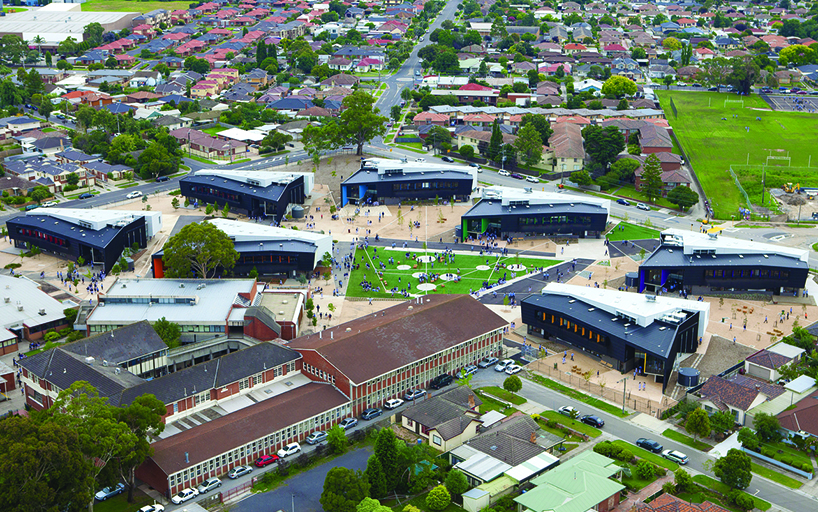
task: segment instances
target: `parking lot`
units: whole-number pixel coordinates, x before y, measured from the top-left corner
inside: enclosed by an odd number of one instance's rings
[[[795,111],[815,113],[818,112],[818,95],[800,95],[794,94],[778,95],[774,93],[771,95],[766,94],[761,96],[774,110],[781,111]]]

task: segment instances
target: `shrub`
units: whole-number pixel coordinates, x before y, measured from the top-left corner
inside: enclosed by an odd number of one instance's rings
[[[755,505],[754,501],[751,496],[743,492],[735,492],[735,495],[733,496],[731,501],[737,506],[745,510],[749,510],[753,509]]]
[[[792,466],[793,462],[791,457],[787,456],[781,456],[778,460],[784,464]]]
[[[771,449],[767,447],[761,447],[760,453],[765,456],[767,457],[774,458],[775,456],[775,452]]]
[[[550,428],[554,428],[557,426],[557,422],[554,420],[547,420],[546,425]]]
[[[44,335],[44,340],[47,342],[55,341],[61,337],[59,333],[55,332],[49,332]]]
[[[662,489],[664,493],[669,494],[675,494],[676,490],[676,487],[674,483],[668,481],[663,484]]]
[[[66,341],[71,342],[84,338],[85,336],[83,331],[72,331],[68,336]]]
[[[667,471],[665,468],[659,466],[654,464],[653,467],[654,474],[659,477],[666,475]]]
[[[801,467],[802,471],[809,473],[812,473],[813,471],[813,467],[811,463],[802,463]]]
[[[426,498],[426,504],[429,509],[433,511],[440,511],[446,508],[451,502],[451,495],[444,485],[439,485],[429,492]]]
[[[640,460],[633,469],[633,475],[642,480],[647,480],[654,476],[653,465],[649,462],[645,460]]]
[[[615,458],[623,462],[629,462],[633,460],[634,456],[632,452],[626,449],[622,449],[618,454],[616,454]]]
[[[74,330],[70,327],[68,327],[61,329],[59,332],[60,336],[63,337],[67,336]]]

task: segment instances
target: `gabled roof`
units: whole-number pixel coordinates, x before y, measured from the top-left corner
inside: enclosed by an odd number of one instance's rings
[[[772,352],[768,350],[764,349],[746,358],[746,361],[769,369],[776,369],[789,363],[792,359],[783,355]]]
[[[743,411],[747,411],[760,393],[758,389],[743,386],[739,384],[718,376],[711,376],[700,390],[699,393],[703,400],[708,400],[712,402],[721,410],[726,410],[730,407]]]
[[[465,416],[466,412],[483,403],[468,387],[460,386],[443,394],[433,397],[425,398],[414,403],[403,411],[403,416],[430,429],[437,429],[446,440],[450,439],[463,432],[464,428],[474,420],[475,416]],[[470,407],[469,397],[473,397],[474,405]],[[465,418],[466,421],[459,421]]]

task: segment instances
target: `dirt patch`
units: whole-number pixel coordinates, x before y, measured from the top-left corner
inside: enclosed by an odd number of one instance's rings
[[[737,343],[733,343],[732,339],[727,339],[716,335],[712,335],[705,354],[697,366],[701,373],[700,378],[701,383],[711,376],[719,373],[736,364],[757,351],[756,348]]]

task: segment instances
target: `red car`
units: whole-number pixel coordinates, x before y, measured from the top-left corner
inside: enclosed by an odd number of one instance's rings
[[[255,465],[258,467],[263,467],[269,465],[278,461],[279,457],[273,454],[274,455],[264,455],[255,461]]]

